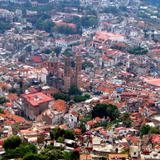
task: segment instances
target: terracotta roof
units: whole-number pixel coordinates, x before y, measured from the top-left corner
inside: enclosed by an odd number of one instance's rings
[[[65,112],[67,108],[67,105],[65,101],[63,100],[56,100],[53,105],[53,108],[59,112]]]
[[[25,100],[33,106],[37,106],[43,103],[49,102],[53,100],[53,98],[49,96],[48,96],[45,94],[41,92],[36,92],[38,93],[24,94],[23,93],[22,97],[25,98]]]
[[[145,78],[144,81],[149,84],[155,86],[160,87],[160,78],[155,79],[157,78]]]
[[[8,102],[4,105],[7,107],[12,108],[13,107],[13,103],[9,102]]]
[[[0,88],[8,88],[8,84],[4,82],[0,82]]]
[[[32,59],[33,62],[38,63],[42,62],[41,56],[33,56]]]
[[[7,95],[7,98],[11,101],[16,101],[18,98],[17,94],[13,93],[11,93]]]
[[[16,115],[11,114],[8,112],[7,112],[3,114],[0,114],[0,116],[6,119],[11,122],[11,121],[16,122],[22,123],[26,121],[24,118]]]
[[[0,139],[0,146],[2,146],[4,142],[4,139]]]
[[[160,135],[153,135],[151,139],[152,143],[155,144],[160,143]]]
[[[77,128],[75,130],[74,128],[74,133],[79,135],[79,134],[83,133],[81,131],[81,129]]]
[[[110,33],[112,32],[101,31],[97,31],[96,34],[95,38],[99,40],[99,39],[102,40],[119,40],[117,39],[121,38],[119,39],[124,38],[124,36],[120,34]]]
[[[74,111],[73,111],[70,113],[74,116],[78,117],[78,113]]]
[[[54,23],[58,26],[67,26],[74,29],[76,28],[76,24],[72,23],[68,23],[61,21],[59,21]]]

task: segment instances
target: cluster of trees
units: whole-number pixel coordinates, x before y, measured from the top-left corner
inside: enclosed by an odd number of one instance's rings
[[[140,46],[133,48],[128,51],[130,54],[139,55],[144,55],[148,53],[148,49],[144,48]]]
[[[22,158],[28,154],[31,153],[35,154],[37,153],[37,149],[35,145],[28,143],[26,143],[22,142],[21,138],[18,136],[14,136],[10,137],[6,140],[4,142],[3,147],[5,150],[5,154],[6,152],[4,159],[18,158]]]
[[[98,23],[98,19],[97,16],[93,15],[85,15],[87,16],[83,16],[82,18],[76,16],[71,18],[71,19],[65,21],[67,22],[76,24],[79,29],[80,32],[82,27],[87,28],[92,27],[96,27]]]
[[[149,134],[149,133],[154,134],[159,134],[160,132],[158,128],[156,127],[152,127],[148,125],[142,125],[140,129],[140,134],[141,136]]]
[[[74,97],[74,101],[76,102],[80,102],[84,101],[88,99],[90,99],[90,95],[88,94],[83,95],[85,96],[82,95],[78,95]]]
[[[56,94],[52,95],[56,100],[60,99],[66,101],[70,101],[70,96],[68,94],[62,93],[54,93]]]
[[[56,47],[56,49],[55,47],[53,51],[58,55],[61,53],[62,48],[60,47]]]
[[[130,117],[130,114],[129,113],[125,113],[121,115],[121,121],[123,122],[124,126],[128,128],[132,126],[132,121]]]
[[[15,159],[32,160],[57,160],[61,159],[68,160],[78,160],[79,158],[79,152],[73,151],[67,152],[62,149],[53,147],[54,146],[49,146],[46,148],[38,152],[37,153],[37,148],[35,145],[28,143],[23,142],[21,138],[18,136],[13,136],[11,137],[10,137],[4,141],[3,148],[4,148],[6,153],[4,157],[3,156],[3,160],[11,159]],[[65,134],[69,136],[66,137],[72,136],[71,135],[70,131],[66,131],[65,130]],[[62,134],[64,131],[60,131],[56,134]]]
[[[152,5],[156,6],[160,6],[159,0],[146,0],[144,1]]]
[[[86,61],[82,63],[82,69],[84,70],[88,68],[93,68],[94,66],[92,62],[88,62]]]
[[[68,160],[78,160],[79,158],[79,152],[73,151],[65,152],[67,151],[62,151],[61,149],[53,148],[52,149],[48,148],[46,149],[44,149],[41,153],[37,154],[32,154],[34,153],[28,154],[25,156],[24,156],[23,160],[61,160],[59,159]]]
[[[50,1],[48,0],[35,0],[39,3],[48,3]]]
[[[36,29],[43,30],[49,33],[51,33],[54,29],[54,24],[51,20],[51,18],[48,14],[40,13],[38,14],[33,16],[29,18],[28,17],[28,21],[32,23],[32,24]]]
[[[97,26],[98,22],[98,18],[97,17],[92,15],[93,16],[83,16],[81,19],[81,24],[84,28],[95,27]]]
[[[69,95],[73,95],[71,96],[75,95],[73,96],[77,95],[81,95],[83,93],[76,87],[78,86],[72,85],[69,90]]]
[[[63,55],[65,55],[67,57],[71,57],[73,53],[72,54],[72,49],[71,48],[67,48],[63,53]]]
[[[6,21],[6,20],[1,18],[0,21],[0,33],[3,33],[7,30],[11,29],[12,25],[10,21]]]
[[[3,104],[7,102],[6,98],[4,96],[0,96],[0,104]]]
[[[127,8],[123,6],[122,8],[122,6],[118,7],[110,6],[111,7],[106,7],[103,11],[103,12],[108,13],[114,14],[117,15],[121,13],[122,12],[126,12],[127,10]]]
[[[103,127],[107,127],[108,123],[108,121],[102,121],[104,122],[100,122],[94,125],[92,128]]]
[[[71,130],[67,130],[59,128],[55,128],[50,132],[50,136],[52,140],[53,139],[60,141],[66,139],[70,139],[74,140],[75,139],[74,132]]]
[[[82,27],[86,28],[90,27],[94,27],[97,26],[98,22],[98,21],[97,17],[93,15],[88,16],[83,16],[82,18],[76,17],[74,17],[68,20],[65,21],[69,23],[73,23],[77,26],[74,28],[70,27],[66,25],[61,26],[57,26],[51,21],[51,17],[47,14],[41,13],[38,14],[28,18],[28,21],[32,23],[32,24],[36,29],[43,30],[49,33],[56,32],[63,34],[68,34],[66,35],[73,34],[82,34]]]
[[[60,99],[66,101],[67,102],[71,100],[71,99],[75,100],[73,101],[77,103],[79,102],[86,101],[84,100],[90,99],[90,94],[88,94],[82,95],[82,92],[75,86],[71,86],[70,90],[69,88],[69,93],[56,93],[52,95],[56,100]]]
[[[92,118],[100,117],[101,118],[110,118],[111,121],[116,120],[118,117],[119,119],[120,114],[119,110],[116,106],[109,104],[98,104],[93,108],[92,113]]]
[[[50,49],[46,49],[42,52],[45,54],[49,54],[52,53],[52,50]]]
[[[68,35],[71,34],[82,34],[82,31],[79,25],[78,25],[74,28],[70,27],[66,25],[62,26],[57,26],[55,27],[55,31],[59,33]]]

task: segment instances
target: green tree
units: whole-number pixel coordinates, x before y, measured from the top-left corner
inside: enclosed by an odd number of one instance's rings
[[[82,65],[82,69],[91,68],[95,67],[94,66],[93,63],[89,62],[85,61],[87,62],[83,62]]]
[[[70,99],[69,95],[62,93],[54,93],[56,94],[52,95],[56,100],[59,99],[66,101],[69,101]]]
[[[86,100],[86,97],[84,96],[78,95],[74,97],[74,101],[77,102],[81,102]]]
[[[69,35],[70,34],[75,34],[76,33],[76,29],[74,28],[69,27],[66,25],[67,26],[63,25],[65,26],[57,26],[56,29],[58,33]]]
[[[81,95],[82,93],[78,88],[78,87],[74,85],[70,87],[69,91],[69,95]]]
[[[17,92],[16,88],[10,88],[9,91],[11,93],[17,93]]]
[[[75,96],[74,99],[75,102],[80,102],[84,101],[88,99],[90,99],[90,95],[88,94],[83,95],[85,96],[79,95]]]
[[[158,128],[156,127],[151,127],[150,130],[151,133],[154,134],[159,134],[160,133]]]
[[[74,137],[75,139],[74,134],[72,130],[66,130],[58,128],[54,128],[50,133],[51,140],[52,139],[56,139],[56,140],[60,137],[64,137],[66,139],[74,139]]]
[[[113,105],[109,104],[98,104],[93,108],[92,113],[92,118],[98,117],[102,118],[106,117],[104,118],[108,118],[109,117],[112,121],[118,118],[119,118],[120,113],[117,107]]]
[[[59,55],[61,52],[62,48],[60,47],[56,47],[55,49],[54,47],[54,52]]]
[[[84,16],[83,18],[82,16],[81,22],[82,26],[86,28],[93,27],[94,27],[98,24],[98,20],[96,16]]]
[[[63,138],[65,137],[58,137],[57,142],[62,143],[63,143],[65,139]]]
[[[86,100],[91,98],[90,94],[86,93],[88,94],[86,94],[83,96],[87,99]]]
[[[7,159],[16,158],[22,158],[26,155],[30,153],[37,153],[37,149],[35,145],[27,143],[21,143],[23,144],[19,144],[21,145],[15,148],[16,149],[11,149],[6,151],[6,157]]]
[[[80,126],[82,133],[85,133],[86,132],[86,128],[84,123],[82,122],[80,122]]]
[[[138,55],[144,55],[148,53],[148,50],[145,48],[139,46],[134,48],[133,48],[127,51],[131,54]]]
[[[67,151],[63,152],[64,158],[66,160],[79,160],[80,157],[79,152],[75,151],[65,152]]]
[[[72,49],[71,48],[67,48],[63,53],[63,56],[64,54],[67,58],[68,57],[72,56]]]
[[[49,54],[53,51],[50,49],[45,49],[43,52],[46,54]]]
[[[3,147],[5,150],[6,151],[10,149],[14,149],[19,146],[22,142],[21,138],[18,136],[12,136],[10,137],[4,141]]]
[[[6,20],[1,18],[0,21],[0,33],[4,33],[5,31],[10,29],[12,27],[11,22],[7,21]]]
[[[0,96],[0,104],[3,104],[7,102],[6,98],[4,96]]]
[[[59,160],[64,158],[62,151],[59,149],[50,149],[52,150],[48,149],[44,149],[46,150],[42,151],[42,153],[46,158],[46,160]]]
[[[141,136],[146,135],[150,132],[151,127],[148,125],[142,125],[140,129],[140,132]]]
[[[40,154],[35,154],[31,153],[26,155],[25,155],[23,159],[24,160],[46,160],[47,157],[44,156]]]
[[[3,109],[1,107],[0,109],[0,113],[4,113]]]
[[[127,127],[128,128],[132,126],[132,121],[130,117],[129,113],[126,113],[122,114],[122,118],[121,116],[122,121],[126,128]]]

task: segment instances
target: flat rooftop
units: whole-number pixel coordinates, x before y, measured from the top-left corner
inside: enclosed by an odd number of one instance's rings
[[[45,94],[41,92],[36,92],[38,93],[24,94],[21,96],[26,99],[27,103],[28,102],[33,106],[37,106],[43,103],[49,102],[53,100],[53,98],[49,96],[48,96]]]
[[[149,84],[157,87],[160,87],[160,78],[152,78],[148,77],[150,78],[145,78],[144,81]]]

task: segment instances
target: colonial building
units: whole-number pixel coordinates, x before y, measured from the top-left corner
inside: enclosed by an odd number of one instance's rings
[[[47,69],[49,73],[48,76],[47,81],[48,85],[52,86],[58,89],[64,90],[64,91],[68,92],[69,88],[74,85],[75,87],[76,85],[79,89],[81,85],[80,74],[81,76],[81,57],[78,55],[76,55],[75,58],[71,59],[70,57],[65,57],[64,62],[64,64],[62,64],[59,62],[59,58],[56,56],[51,57],[48,62],[47,61],[44,65]],[[72,62],[76,61],[74,62],[76,62],[74,67],[72,66]]]
[[[81,66],[81,58],[80,56],[76,56],[76,64],[74,68],[71,67],[71,61],[69,57],[66,57],[65,62],[64,77],[64,90],[67,91],[68,91],[71,86],[73,86],[73,85],[78,87],[79,89],[80,87],[80,82]]]
[[[31,120],[35,120],[37,116],[41,114],[42,112],[48,108],[49,102],[50,102],[54,99],[52,97],[48,96],[41,92],[36,92],[38,93],[24,94],[22,96],[22,103],[23,101],[22,109],[24,113],[24,114],[27,118]]]

